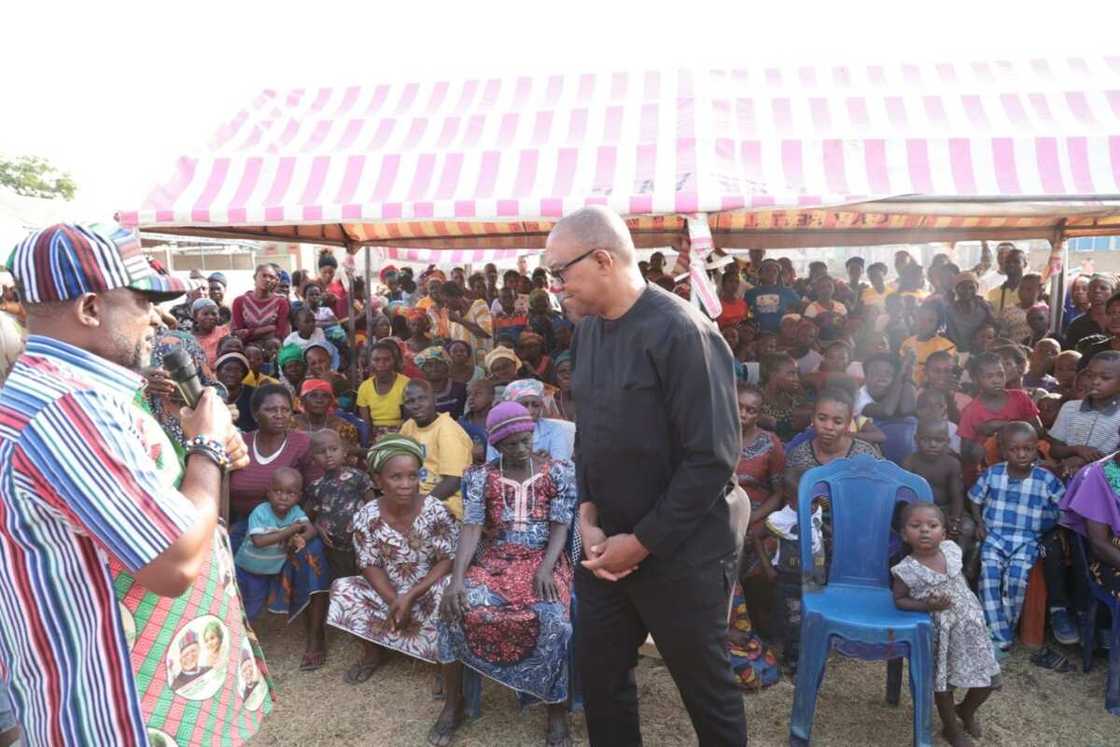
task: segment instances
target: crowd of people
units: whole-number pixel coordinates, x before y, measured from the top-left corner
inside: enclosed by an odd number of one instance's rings
[[[326,662],[328,626],[361,639],[364,653],[344,675],[355,687],[372,679],[391,651],[430,663],[445,706],[429,735],[432,744],[447,745],[464,719],[464,666],[548,707],[547,744],[570,744],[567,711],[577,699],[571,655],[573,570],[582,560],[575,440],[582,410],[616,405],[573,397],[573,335],[580,319],[553,289],[564,268],[467,271],[382,267],[374,288],[340,276],[337,258],[324,252],[315,274],[259,265],[252,290],[229,301],[222,273],[213,273],[163,313],[138,403],[158,421],[180,461],[201,448],[181,421],[182,398],[163,367],[168,354],[182,349],[230,408],[245,445],[245,464],[230,474],[228,528],[236,582],[249,621],[266,610],[304,621],[307,642],[300,669],[316,670]],[[741,439],[734,479],[753,507],[733,585],[725,647],[741,689],[768,687],[797,669],[799,624],[798,486],[806,470],[861,453],[891,460],[929,481],[936,505],[908,508],[894,524],[906,547],[891,566],[898,605],[934,615],[937,704],[946,737],[955,745],[981,733],[977,710],[999,682],[999,662],[1013,646],[1031,569],[1039,562],[1045,579],[1049,625],[1058,644],[1077,643],[1086,585],[1072,563],[1074,542],[1085,543],[1090,577],[1120,597],[1120,379],[1120,295],[1111,276],[1077,277],[1063,308],[1052,314],[1044,285],[1021,249],[1001,243],[992,261],[964,270],[942,253],[925,266],[901,250],[890,267],[851,256],[838,274],[816,261],[800,277],[791,261],[756,251],[715,271],[723,313],[713,320],[732,355]],[[658,252],[639,266],[646,282],[687,298],[691,292]],[[812,547],[827,566],[830,510],[825,500],[814,507]],[[234,654],[255,665],[251,683],[268,672],[248,642]],[[1068,666],[1058,648],[1046,648],[1035,661],[1052,669]],[[176,664],[177,692],[203,674]],[[638,377],[631,385],[637,408],[648,384]],[[617,417],[643,424],[642,412],[618,412]],[[969,690],[955,703],[953,688]]]

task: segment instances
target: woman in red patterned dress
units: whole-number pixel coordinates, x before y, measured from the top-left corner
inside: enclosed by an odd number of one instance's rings
[[[488,438],[501,455],[497,460],[467,470],[463,479],[464,518],[451,579],[442,600],[438,658],[445,664],[447,703],[429,737],[432,744],[446,744],[463,717],[461,682],[463,664],[522,694],[548,704],[548,745],[571,744],[566,711],[568,696],[572,567],[564,551],[577,502],[573,463],[532,453],[533,420],[526,408],[515,402],[503,402],[492,409],[487,419]]]

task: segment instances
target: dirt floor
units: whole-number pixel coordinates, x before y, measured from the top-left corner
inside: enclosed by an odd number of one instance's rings
[[[276,685],[278,701],[254,745],[421,745],[442,704],[430,697],[434,667],[396,654],[365,685],[351,686],[342,681],[343,672],[361,655],[356,638],[331,630],[328,664],[316,673],[300,673],[298,667],[303,647],[303,625],[286,626],[281,618],[268,616],[257,625]],[[993,697],[981,712],[987,732],[980,745],[1106,745],[1120,742],[1120,718],[1110,716],[1103,708],[1105,660],[1099,657],[1093,672],[1081,674],[1079,656],[1065,651],[1079,669],[1062,675],[1029,664],[1030,649],[1019,648],[1004,666],[1004,689]],[[815,719],[814,745],[902,745],[910,743],[912,710],[905,685],[900,707],[892,708],[884,703],[885,665],[834,657],[825,676]],[[538,745],[544,742],[545,714],[541,707],[519,712],[513,693],[492,682],[484,682],[482,716],[461,729],[455,746]],[[643,737],[647,746],[696,744],[688,719],[667,669],[656,659],[642,658],[639,674]],[[767,690],[744,696],[752,745],[783,745],[788,743],[788,720],[793,694],[793,682],[785,679]],[[587,744],[582,715],[574,714],[571,721],[577,744]]]

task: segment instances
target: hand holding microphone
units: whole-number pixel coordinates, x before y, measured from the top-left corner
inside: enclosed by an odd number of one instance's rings
[[[202,386],[191,356],[185,350],[174,350],[165,357],[164,366],[187,406],[180,410],[180,420],[184,435],[188,439],[201,435],[224,444],[230,463],[231,470],[247,466],[249,459],[245,445],[234,425],[228,408],[212,388]]]

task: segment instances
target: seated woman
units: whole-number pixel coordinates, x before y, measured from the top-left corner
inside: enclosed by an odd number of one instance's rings
[[[568,656],[572,630],[570,615],[572,568],[564,551],[577,502],[574,465],[567,461],[559,461],[533,454],[533,419],[525,408],[512,401],[494,406],[487,420],[490,443],[500,451],[501,459],[467,470],[463,483],[465,509],[462,532],[451,581],[442,598],[438,656],[445,666],[446,703],[428,738],[433,744],[446,745],[463,720],[462,673],[463,664],[515,690],[549,704],[548,745],[571,744],[566,712],[569,679]]]
[[[812,422],[815,435],[792,448],[786,455],[786,471],[801,473],[809,469],[827,464],[837,459],[850,457],[860,454],[867,454],[882,459],[882,454],[876,446],[866,441],[854,437],[851,428],[854,407],[851,395],[842,389],[827,389],[819,395],[814,407]]]
[[[304,484],[309,484],[310,456],[310,439],[307,434],[292,430],[292,397],[282,385],[267,384],[256,389],[249,406],[259,428],[243,436],[250,459],[249,465],[230,474],[230,538],[232,551],[237,552],[248,528],[248,518],[256,507],[266,501],[275,471],[282,467],[291,467],[301,474]],[[325,641],[323,625],[326,613],[330,583],[329,567],[321,542],[316,538],[290,557],[292,582],[270,586],[267,602],[269,611],[287,613],[291,622],[310,606],[305,619],[307,642],[301,669],[307,672],[321,667],[325,659]]]
[[[241,352],[226,352],[216,359],[215,370],[218,379],[226,389],[225,403],[236,407],[238,414],[235,424],[241,431],[246,433],[256,430],[258,426],[252,412],[251,402],[256,389],[243,383],[246,376],[250,370],[249,360]]]
[[[1077,473],[1059,504],[1063,513],[1059,523],[1085,537],[1087,548],[1088,571],[1094,582],[1116,597],[1120,599],[1120,466],[1116,453],[1090,464]],[[1120,697],[1105,705],[1112,714],[1120,716]]]
[[[541,381],[534,379],[520,379],[507,384],[503,394],[503,401],[516,402],[525,407],[533,419],[533,448],[535,453],[544,455],[557,460],[571,460],[574,450],[575,426],[572,422],[545,417],[548,397],[546,387]],[[493,461],[499,457],[499,452],[491,445],[487,451],[487,461]]]
[[[420,443],[398,434],[384,434],[371,449],[367,466],[381,497],[365,504],[353,517],[353,543],[360,575],[337,579],[332,586],[327,623],[363,639],[364,656],[344,676],[350,685],[367,681],[383,662],[383,648],[397,650],[409,656],[433,663],[437,662],[437,633],[436,618],[443,592],[447,586],[459,530],[457,522],[439,499],[419,494],[419,473],[424,458]]]

